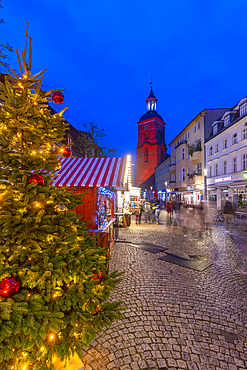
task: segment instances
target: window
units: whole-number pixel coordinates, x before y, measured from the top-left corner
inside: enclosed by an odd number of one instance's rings
[[[197,164],[197,173],[198,175],[202,175],[202,166],[201,162]]]
[[[188,130],[187,134],[187,138],[191,137],[190,136],[190,132]]]
[[[209,155],[212,155],[213,153],[213,149],[212,145],[209,149]]]
[[[242,129],[242,140],[246,139],[247,137],[247,127],[246,127]]]
[[[144,155],[144,162],[148,162],[148,149],[146,149]]]
[[[213,128],[213,135],[216,135],[218,130],[218,128],[217,123]]]
[[[233,172],[237,172],[237,157],[234,157],[233,160]]]
[[[209,176],[211,179],[212,175],[212,166],[209,166]]]
[[[245,154],[243,154],[242,159],[242,170],[247,170],[247,153]]]
[[[197,124],[197,130],[200,129],[200,120]]]
[[[189,159],[189,149],[187,147],[187,159]]]
[[[194,125],[193,128],[193,133],[197,132],[196,131],[196,125]]]
[[[145,132],[145,140],[149,139],[149,131],[147,129]]]
[[[162,134],[160,130],[158,132],[158,140],[161,141],[162,139]]]
[[[247,102],[246,102],[240,106],[240,117],[244,116],[247,112]]]
[[[172,150],[176,149],[175,148],[175,144],[172,145]]]
[[[223,173],[224,175],[227,174],[227,163],[225,160],[223,163]]]
[[[224,139],[223,144],[223,149],[226,149],[227,147],[227,139]]]
[[[71,146],[72,142],[72,140],[70,136],[67,136],[67,145],[70,146]]]
[[[218,176],[218,164],[215,164],[215,176]]]
[[[225,117],[224,120],[224,126],[226,126],[230,124],[230,115],[229,115]]]
[[[186,149],[182,148],[182,160],[186,159],[185,158],[185,150]]]
[[[232,144],[236,144],[237,142],[237,133],[234,133],[232,137]]]
[[[218,152],[219,150],[219,144],[217,143],[215,147],[215,152]]]
[[[183,168],[182,171],[182,181],[185,181],[185,168]]]
[[[178,171],[178,180],[180,183],[181,179],[181,173],[179,169]]]
[[[187,138],[186,132],[184,135],[184,140],[188,139]]]
[[[179,160],[180,162],[180,149],[178,153]]]
[[[188,181],[190,181],[190,167],[188,167],[187,170]]]
[[[170,165],[168,163],[168,171],[169,173],[169,169]]]

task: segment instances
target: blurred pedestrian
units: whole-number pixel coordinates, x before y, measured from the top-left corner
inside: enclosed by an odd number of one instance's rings
[[[142,211],[140,204],[139,203],[136,207],[136,213],[135,211],[136,217],[136,224],[140,224],[141,223],[141,219]]]
[[[159,224],[159,221],[160,209],[159,205],[157,205],[155,210],[156,224]]]
[[[146,202],[146,219],[150,225],[151,222],[152,212],[152,211],[150,202]]]
[[[232,233],[232,226],[234,210],[232,202],[232,200],[231,196],[228,196],[228,201],[227,199],[224,208],[225,226],[225,232],[228,233]],[[230,228],[229,226],[230,223]]]
[[[168,202],[167,200],[166,206],[166,210],[170,218],[171,218],[172,210],[172,205],[170,199]]]

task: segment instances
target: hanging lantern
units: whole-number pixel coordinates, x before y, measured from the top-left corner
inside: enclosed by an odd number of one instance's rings
[[[64,95],[59,91],[55,91],[52,95],[52,99],[54,103],[58,104],[62,104],[64,101]]]
[[[61,151],[63,156],[67,158],[68,157],[70,157],[72,153],[70,149],[68,148],[62,148]]]
[[[9,298],[16,294],[19,290],[20,286],[20,280],[17,278],[13,277],[9,277],[4,279],[0,282],[0,296],[4,297],[5,298]]]
[[[28,181],[29,183],[33,182],[36,182],[38,185],[43,186],[44,184],[44,180],[42,176],[35,174],[36,175],[32,175],[29,179]]]

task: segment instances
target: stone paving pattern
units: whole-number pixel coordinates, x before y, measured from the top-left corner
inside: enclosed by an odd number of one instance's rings
[[[169,369],[214,370],[226,369],[231,370],[247,370],[247,239],[245,230],[234,229],[234,235],[225,234],[224,226],[214,226],[211,235],[204,234],[200,239],[197,232],[188,232],[188,236],[181,228],[172,228],[164,211],[161,211],[161,225],[141,223],[139,226],[134,223],[127,229],[121,229],[120,238],[133,242],[147,242],[166,247],[169,252],[186,257],[190,255],[200,255],[214,262],[204,271],[200,272],[159,260],[163,253],[152,254],[124,243],[116,242],[111,252],[110,270],[126,271],[123,279],[111,296],[111,300],[122,300],[127,307],[123,312],[124,318],[102,332],[84,351],[83,362],[86,370],[96,369],[105,370]]]

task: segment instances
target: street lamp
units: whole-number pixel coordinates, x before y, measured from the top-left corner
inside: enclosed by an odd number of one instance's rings
[[[205,199],[207,202],[207,170],[205,167],[204,172],[204,193]]]

